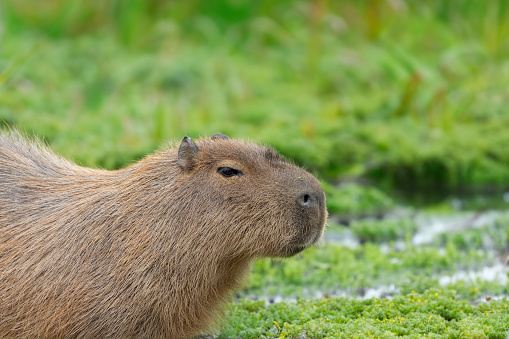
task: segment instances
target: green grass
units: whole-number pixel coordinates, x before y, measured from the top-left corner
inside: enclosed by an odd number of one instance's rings
[[[408,219],[384,219],[379,221],[366,219],[368,220],[355,221],[350,226],[354,234],[359,238],[361,242],[386,242],[400,240],[410,239],[417,230],[417,226],[414,220]]]
[[[219,338],[303,338],[340,338],[414,338],[418,337],[429,338],[506,338],[509,328],[509,300],[493,300],[474,306],[465,301],[458,300],[453,290],[433,289],[420,293],[412,292],[406,295],[397,296],[392,300],[371,299],[362,301],[343,298],[335,298],[308,300],[300,300],[296,303],[278,303],[266,307],[263,301],[256,302],[245,300],[232,306],[227,313],[227,320],[221,327]]]
[[[246,137],[274,145],[281,152],[329,180],[364,177],[393,186],[507,185],[509,174],[508,136],[506,132],[509,71],[507,65],[509,25],[504,15],[509,7],[506,0],[482,2],[436,0],[423,2],[339,1],[234,1],[76,1],[50,0],[36,3],[24,0],[7,0],[2,3],[3,34],[0,55],[0,120],[42,136],[59,152],[86,165],[113,168],[126,165],[151,151],[168,138],[207,135],[220,131],[236,137]]]
[[[350,220],[364,217],[375,216],[380,216],[388,212],[395,207],[395,201],[382,191],[374,187],[360,185],[353,183],[344,184],[337,187],[331,185],[324,182],[322,183],[327,199],[327,205],[329,213],[333,214],[343,220]]]

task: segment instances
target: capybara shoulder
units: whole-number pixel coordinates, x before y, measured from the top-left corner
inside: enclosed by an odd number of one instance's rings
[[[208,329],[221,316],[221,307],[246,273],[251,260],[262,257],[286,257],[295,255],[321,239],[326,218],[325,197],[320,184],[312,175],[286,160],[271,148],[217,134],[207,139],[193,140],[186,136],[177,147],[157,152],[124,169],[109,171],[81,167],[56,155],[39,143],[28,141],[15,132],[2,132],[0,136],[0,337],[39,338],[187,338]]]

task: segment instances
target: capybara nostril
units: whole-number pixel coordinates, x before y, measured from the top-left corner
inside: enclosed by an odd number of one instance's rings
[[[297,199],[297,201],[299,205],[306,208],[310,208],[317,205],[317,201],[316,197],[312,194],[308,192],[303,192]]]

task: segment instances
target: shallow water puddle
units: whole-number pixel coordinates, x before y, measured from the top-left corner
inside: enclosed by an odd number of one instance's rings
[[[493,225],[496,219],[503,215],[507,215],[507,212],[495,211],[487,211],[483,212],[462,212],[446,214],[420,213],[417,214],[414,219],[418,226],[418,230],[411,240],[414,245],[430,244],[437,235],[445,233],[458,232],[464,229],[484,227]]]
[[[406,219],[410,218],[417,223],[417,230],[411,239],[411,244],[417,246],[435,244],[438,236],[448,233],[460,233],[470,229],[484,228],[488,229],[494,226],[497,219],[504,216],[509,216],[507,211],[454,212],[448,213],[414,212],[402,208],[387,218]],[[503,285],[509,283],[509,268],[504,261],[504,253],[485,243],[478,250],[484,252],[493,262],[488,266],[471,270],[459,270],[453,273],[434,276],[442,287],[459,281],[463,281],[474,284],[479,281],[494,282]],[[365,288],[357,291],[347,290],[338,290],[325,295],[336,297],[353,297],[362,299],[375,298],[386,298],[399,293],[399,289],[391,284]],[[350,248],[356,248],[362,244],[348,227],[341,228],[332,226],[325,235],[324,241],[340,244]],[[394,248],[399,251],[404,251],[406,246],[404,241],[400,240],[390,245],[386,243],[377,244],[384,251],[388,251]],[[324,297],[324,292],[315,292],[314,297]]]
[[[489,267],[484,267],[478,271],[472,270],[458,271],[451,275],[441,275],[433,277],[438,279],[440,286],[446,286],[457,281],[474,282],[481,280],[486,281],[493,281],[503,284],[509,283],[509,268],[501,264],[497,264]],[[355,291],[346,289],[341,289],[330,292],[318,291],[310,289],[304,291],[305,298],[315,298],[334,297],[353,298],[361,300],[374,298],[383,299],[392,299],[393,296],[400,293],[400,289],[393,284],[375,286],[359,289]],[[275,303],[286,302],[296,303],[299,298],[280,296],[264,296],[256,297],[244,296],[243,298],[258,300],[264,300],[267,305]],[[496,296],[491,296],[491,298],[508,298],[509,296],[505,295],[500,295]],[[478,302],[483,302],[485,298],[479,298]]]
[[[488,281],[492,281],[496,282],[500,284],[507,284],[509,281],[508,273],[509,275],[509,269],[507,266],[500,263],[488,267],[484,267],[481,269],[476,271],[470,270],[463,271],[463,270],[455,272],[453,275],[445,275],[439,277],[439,282],[442,286],[462,280],[463,281],[475,281],[479,280]]]

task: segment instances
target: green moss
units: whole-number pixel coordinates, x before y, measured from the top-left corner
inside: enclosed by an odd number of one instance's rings
[[[303,333],[308,338],[367,338],[371,337],[386,338],[398,337],[453,338],[475,337],[490,338],[505,338],[509,329],[509,300],[492,300],[475,306],[463,300],[458,299],[454,290],[442,289],[430,289],[422,293],[412,292],[405,295],[397,296],[392,300],[369,299],[364,301],[342,298],[300,300],[296,303],[280,303],[266,306],[261,302],[243,300],[229,308],[226,319],[221,328],[219,338],[299,338]]]

